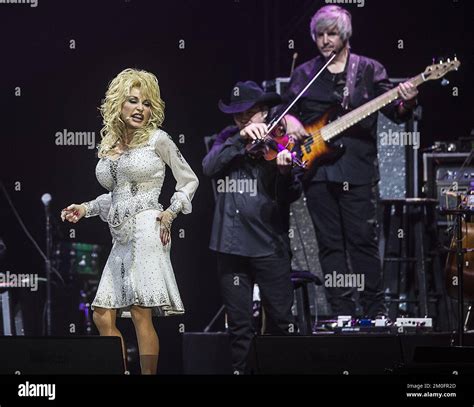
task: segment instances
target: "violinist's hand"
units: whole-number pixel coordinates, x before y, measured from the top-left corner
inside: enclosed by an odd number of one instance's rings
[[[300,142],[302,141],[309,136],[301,122],[295,117],[289,114],[285,116],[286,131],[289,136],[296,140]]]
[[[276,158],[276,162],[279,170],[281,174],[285,174],[289,173],[292,167],[292,164],[293,160],[292,155],[289,151],[285,149],[278,153],[277,157]]]
[[[66,220],[73,223],[77,223],[80,219],[84,217],[86,213],[86,208],[82,205],[74,204],[72,204],[62,210],[61,213],[61,218],[63,222]]]
[[[240,132],[240,136],[245,139],[248,140],[254,140],[263,139],[268,129],[267,125],[264,123],[252,123],[244,127]]]

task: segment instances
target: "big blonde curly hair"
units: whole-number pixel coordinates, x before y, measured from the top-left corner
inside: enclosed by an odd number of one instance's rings
[[[164,120],[164,113],[165,103],[161,98],[159,85],[156,76],[147,71],[129,68],[122,71],[110,82],[105,97],[99,109],[103,119],[103,127],[100,132],[101,136],[101,142],[98,148],[98,157],[104,157],[121,141],[130,148],[135,148],[143,145],[147,143],[152,132],[161,126]],[[121,116],[122,105],[134,87],[140,88],[143,97],[149,100],[151,105],[151,113],[149,121],[134,132],[132,140],[128,143],[125,138],[126,132],[126,125]]]

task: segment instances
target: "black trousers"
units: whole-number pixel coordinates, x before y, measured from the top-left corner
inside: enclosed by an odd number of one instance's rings
[[[246,361],[252,340],[254,336],[253,317],[253,284],[258,283],[262,304],[267,316],[271,319],[271,325],[274,329],[273,334],[287,335],[295,332],[296,328],[291,310],[293,299],[293,290],[290,275],[290,259],[289,254],[285,253],[255,258],[218,253],[217,261],[221,290],[228,319],[228,330],[230,337],[233,368],[235,373],[241,374],[245,372]]]
[[[345,185],[340,183],[322,182],[313,182],[306,187],[307,205],[314,225],[319,248],[319,257],[325,278],[326,293],[334,315],[355,315],[355,305],[354,296],[355,290],[359,291],[360,302],[365,316],[373,318],[378,314],[385,314],[386,310],[383,301],[383,288],[381,264],[379,255],[376,228],[376,210],[377,206],[376,189],[375,185]],[[339,279],[340,285],[333,277],[350,273],[349,263],[354,277],[358,274],[359,281],[363,281],[363,289],[349,286],[350,279]]]

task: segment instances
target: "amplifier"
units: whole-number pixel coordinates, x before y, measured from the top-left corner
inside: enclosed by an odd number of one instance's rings
[[[262,86],[266,93],[267,92],[275,92],[281,95],[284,95],[289,85],[290,79],[290,77],[279,77],[275,79],[263,81]]]
[[[467,162],[470,153],[446,153],[423,153],[423,191],[427,197],[437,199],[439,202],[440,207],[449,208],[455,208],[457,205],[457,194],[468,194],[470,190],[472,181],[474,183],[474,163]],[[446,218],[440,218],[439,225],[446,225]]]

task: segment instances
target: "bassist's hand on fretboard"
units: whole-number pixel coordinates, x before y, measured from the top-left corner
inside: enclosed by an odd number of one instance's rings
[[[400,83],[398,87],[398,96],[402,99],[402,103],[400,103],[398,108],[401,116],[416,106],[416,99],[418,94],[418,90],[414,84],[409,81],[405,81],[407,82]]]

